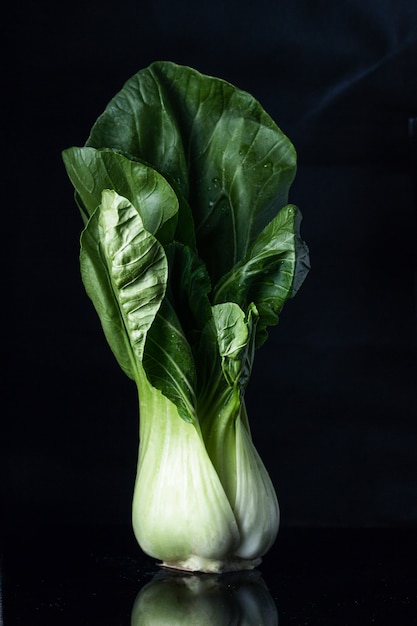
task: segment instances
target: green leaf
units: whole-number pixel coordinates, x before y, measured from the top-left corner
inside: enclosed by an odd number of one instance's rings
[[[100,240],[100,230],[98,221],[99,207],[91,217],[81,236],[80,266],[82,279],[87,293],[93,303],[100,320],[106,339],[120,366],[130,379],[136,379],[136,367],[135,360],[118,301],[112,286],[107,264],[102,255]]]
[[[113,189],[121,196],[127,198],[140,214],[144,227],[164,243],[172,240],[177,226],[179,205],[178,197],[167,181],[153,168],[136,160],[131,160],[121,154],[109,149],[98,150],[91,148],[85,148],[73,147],[63,152],[63,159],[69,176],[76,190],[82,214],[92,215],[101,201],[101,194],[104,189]]]
[[[165,294],[168,271],[167,260],[162,247],[154,236],[147,232],[138,213],[128,200],[111,191],[104,190],[102,196],[102,203],[89,221],[82,237],[81,264],[82,277],[88,294],[92,300],[99,315],[107,339],[121,367],[132,379],[137,377],[137,363],[141,362],[147,333],[155,318]]]
[[[176,242],[180,242],[194,251],[196,251],[196,242],[194,224],[192,212],[188,202],[182,193],[178,184],[167,174],[164,176],[171,186],[177,197],[178,201],[178,212],[176,229],[173,238]]]
[[[254,346],[253,342],[258,315],[256,309],[253,305],[249,307],[247,317],[241,308],[234,302],[226,302],[212,307],[214,323],[216,329],[219,352],[222,360],[222,369],[227,382],[231,387],[238,383],[241,390],[245,387],[249,379],[253,361],[254,351]]]
[[[279,313],[287,300],[294,295],[302,283],[309,269],[307,247],[301,239],[299,233],[301,213],[294,205],[286,205],[260,234],[243,260],[234,267],[232,271],[225,275],[215,288],[214,303],[234,301],[245,311],[252,301],[258,310],[259,318],[257,330],[257,348],[265,339],[267,326],[277,324]]]
[[[211,317],[211,307],[208,297],[211,287],[205,267],[194,251],[177,242],[167,246],[166,251],[169,269],[167,294],[161,309],[148,335],[144,359],[144,365],[148,380],[176,405],[181,417],[187,421],[196,421],[195,411],[196,403],[196,390],[197,375],[201,377],[208,354],[198,354],[201,334],[207,322]]]
[[[211,290],[211,284],[205,265],[192,249],[176,241],[165,248],[169,264],[168,295],[178,315],[185,333],[191,340],[193,334],[201,332],[207,322],[211,317],[211,308],[209,297]]]
[[[199,255],[206,265],[214,283],[245,256],[250,246],[264,227],[287,201],[288,191],[294,177],[296,168],[296,155],[292,144],[253,97],[222,80],[201,74],[195,70],[167,62],[156,62],[132,77],[111,101],[92,129],[87,145],[98,148],[109,147],[144,160],[176,182],[192,209]]]
[[[148,332],[143,360],[143,365],[149,382],[175,404],[181,418],[188,422],[197,423],[195,393],[196,373],[192,351],[184,334],[177,316],[169,300],[165,298],[152,326]]]

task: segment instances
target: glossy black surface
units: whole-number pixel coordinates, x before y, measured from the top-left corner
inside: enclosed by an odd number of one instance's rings
[[[169,603],[173,597],[172,619],[179,619],[177,614],[190,616],[174,623],[223,625],[219,610],[224,610],[224,624],[239,623],[273,626],[278,620],[280,625],[376,625],[405,626],[417,624],[417,531],[408,529],[281,529],[278,540],[256,573],[241,583],[235,578],[220,577],[214,587],[204,574],[197,577],[197,582],[172,581],[172,573],[163,573],[154,560],[144,556],[138,548],[129,528],[90,528],[80,527],[43,529],[31,535],[10,533],[3,550],[2,585],[4,626],[65,624],[112,626],[130,624],[135,603],[137,608],[144,598],[137,595],[153,580],[152,592],[146,596],[147,624],[161,624],[160,611],[171,611]],[[135,613],[133,624],[137,626],[146,622]],[[203,589],[200,596],[195,589],[197,584]]]

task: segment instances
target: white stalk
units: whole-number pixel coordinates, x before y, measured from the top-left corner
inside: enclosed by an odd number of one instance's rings
[[[233,509],[239,528],[241,539],[236,555],[244,559],[252,559],[262,557],[272,546],[275,541],[279,527],[280,515],[278,501],[273,484],[260,456],[253,443],[251,437],[239,417],[236,421],[236,494]]]
[[[174,404],[146,382],[140,385],[140,440],[138,468],[133,500],[133,527],[135,535],[144,552],[161,561],[169,567],[195,571],[220,571],[231,568],[228,562],[239,544],[240,536],[234,515],[219,478],[207,453],[198,427],[181,419]]]

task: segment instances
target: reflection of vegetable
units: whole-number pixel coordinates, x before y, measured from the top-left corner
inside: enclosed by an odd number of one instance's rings
[[[250,568],[256,565],[275,540],[279,521],[278,505],[272,483],[252,442],[244,401],[244,392],[250,377],[255,349],[267,339],[267,327],[276,323],[285,301],[296,293],[308,270],[308,251],[299,236],[300,213],[294,205],[286,205],[288,190],[295,174],[296,156],[292,145],[258,103],[249,95],[222,81],[171,63],[159,62],[133,76],[107,107],[94,126],[85,147],[65,150],[63,157],[85,225],[81,240],[81,273],[87,291],[99,315],[106,337],[121,367],[137,383],[140,405],[140,451],[133,505],[133,527],[143,551],[173,567],[207,571]]]
[[[246,626],[278,626],[278,615],[276,605],[261,577],[257,571],[221,575],[166,575],[157,574],[152,581],[143,587],[136,598],[132,611],[131,626],[196,626],[229,626],[233,625]]]

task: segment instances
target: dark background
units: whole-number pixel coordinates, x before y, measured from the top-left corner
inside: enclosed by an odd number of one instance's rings
[[[258,352],[247,400],[254,438],[275,483],[285,526],[403,526],[417,523],[416,194],[416,132],[410,133],[410,118],[417,118],[417,7],[415,0],[387,1],[236,0],[197,5],[183,1],[90,1],[67,4],[15,2],[4,25],[10,40],[3,78],[4,130],[3,161],[10,169],[3,181],[3,343],[5,411],[1,420],[1,496],[4,525],[12,528],[40,523],[129,523],[137,454],[138,412],[136,390],[115,364],[78,274],[78,243],[81,221],[60,156],[62,148],[83,144],[95,119],[131,75],[155,60],[172,60],[225,79],[252,93],[293,141],[299,154],[299,170],[289,198],[304,212],[303,235],[310,248],[312,269],[298,296],[288,304],[265,346]]]

